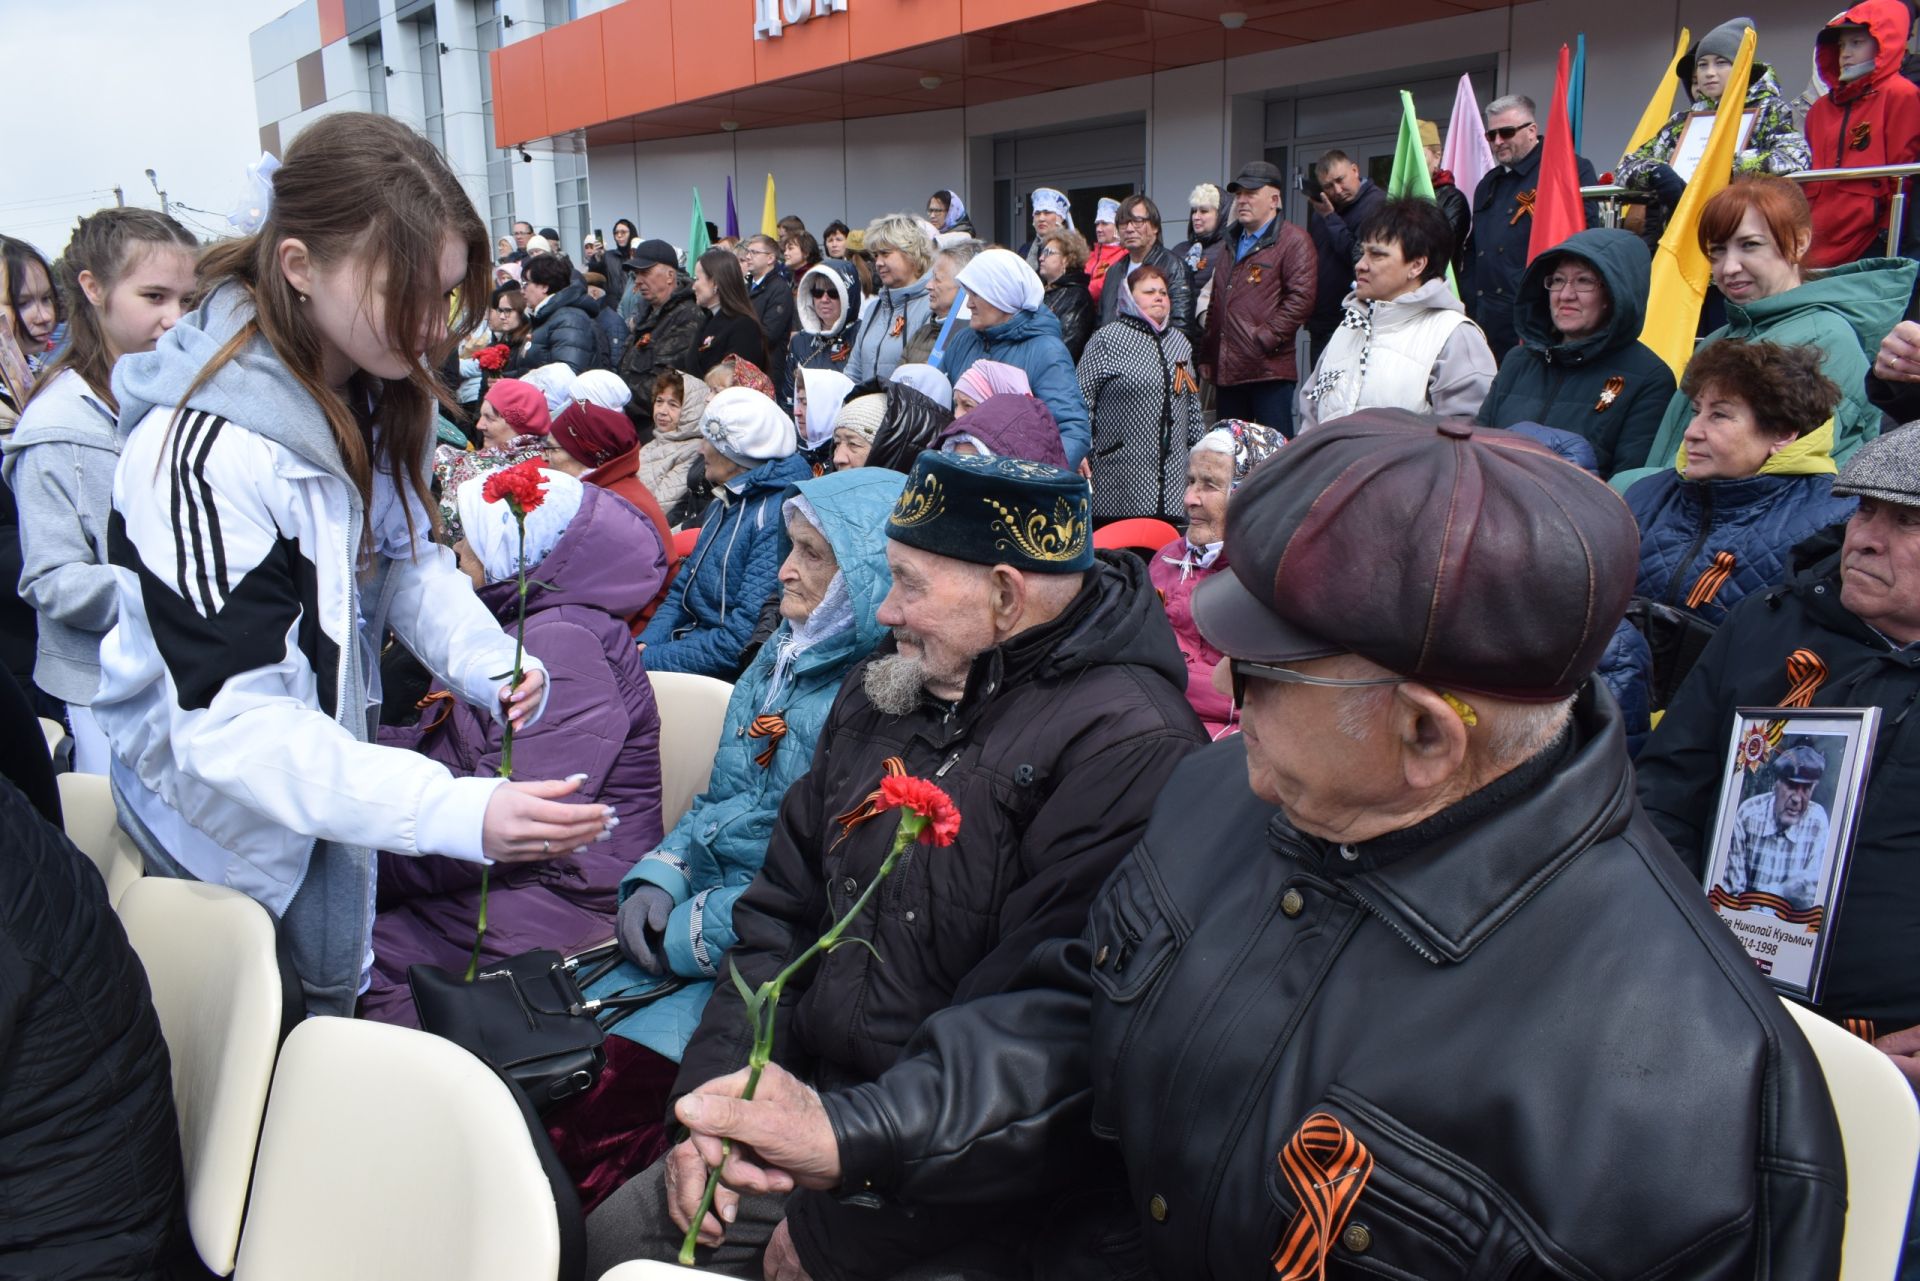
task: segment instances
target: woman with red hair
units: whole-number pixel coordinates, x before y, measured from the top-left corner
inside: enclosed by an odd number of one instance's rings
[[[1807,202],[1797,183],[1775,175],[1740,176],[1705,204],[1699,224],[1699,240],[1710,261],[1713,281],[1726,299],[1727,323],[1703,340],[1767,341],[1785,346],[1812,345],[1822,352],[1822,372],[1843,390],[1834,416],[1833,459],[1842,463],[1858,445],[1879,433],[1881,414],[1867,399],[1865,383],[1875,349],[1905,311],[1920,267],[1910,260],[1873,258],[1814,273],[1807,260],[1812,240],[1812,220]],[[1643,469],[1617,474],[1612,483],[1622,491],[1650,471],[1673,466],[1692,413],[1689,398],[1681,391],[1672,398]]]

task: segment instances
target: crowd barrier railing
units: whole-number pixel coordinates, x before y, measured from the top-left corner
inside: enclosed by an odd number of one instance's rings
[[[1905,179],[1920,176],[1920,163],[1809,170],[1783,175],[1800,184],[1879,178]],[[1631,190],[1613,183],[1580,188],[1582,199],[1601,202],[1602,208],[1602,225],[1612,228],[1619,227],[1622,206],[1648,203],[1652,198],[1649,192]],[[1899,239],[1908,197],[1903,183],[1896,189],[1890,212],[1886,251],[1888,256],[1899,256]]]

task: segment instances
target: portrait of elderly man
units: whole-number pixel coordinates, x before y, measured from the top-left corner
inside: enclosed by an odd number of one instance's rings
[[[770,978],[819,938],[873,880],[893,841],[892,821],[860,821],[891,762],[944,788],[960,809],[962,826],[952,847],[914,850],[848,934],[870,942],[821,955],[786,990],[792,1005],[780,1015],[775,1061],[824,1090],[869,1082],[888,1069],[929,1014],[1001,991],[1035,949],[1081,933],[1096,891],[1140,837],[1155,797],[1180,760],[1207,740],[1184,694],[1186,668],[1176,638],[1139,560],[1092,549],[1089,485],[1077,475],[1035,462],[923,452],[886,524],[891,587],[875,613],[891,634],[847,678],[821,726],[811,769],[785,792],[760,875],[733,906],[731,963],[751,986]],[[955,1256],[1005,1257],[1042,1207],[1016,1194],[1009,1202],[915,1208],[805,1193],[721,1199],[702,1238],[701,1267],[748,1278],[967,1277]],[[590,1276],[628,1258],[674,1259],[687,1215],[672,1219],[669,1205],[700,1198],[708,1167],[688,1142],[618,1190],[588,1218]],[[753,1038],[739,992],[720,981],[683,1055],[675,1096],[726,1076],[745,1065]]]
[[[1737,808],[1727,870],[1722,882],[1728,892],[1735,895],[1750,891],[1778,895],[1797,908],[1810,908],[1819,898],[1820,880],[1829,834],[1829,815],[1825,807],[1813,800],[1813,791],[1825,775],[1826,763],[1818,749],[1802,743],[1783,751],[1777,759],[1773,786],[1742,801]]]
[[[1021,1195],[1051,1207],[1029,1274],[1058,1277],[1371,1277],[1810,1278],[1836,1275],[1846,1199],[1841,1148],[1824,1079],[1790,1017],[1636,804],[1618,708],[1590,677],[1631,594],[1638,552],[1630,513],[1602,482],[1511,435],[1384,409],[1340,419],[1282,449],[1235,492],[1226,517],[1230,568],[1195,592],[1195,620],[1225,658],[1216,677],[1241,705],[1244,732],[1196,752],[1175,770],[1140,841],[1098,895],[1083,935],[1040,948],[1008,990],[936,1013],[877,1081],[817,1093],[776,1072],[743,1105],[736,1076],[679,1101],[698,1146],[717,1160],[722,1134],[742,1141],[722,1176],[748,1191],[797,1183],[919,1208]]]

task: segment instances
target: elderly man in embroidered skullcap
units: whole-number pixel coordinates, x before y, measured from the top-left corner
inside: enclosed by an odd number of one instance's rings
[[[1026,1195],[1052,1203],[1046,1229],[1022,1261],[1033,1277],[1064,1277],[1097,1251],[1101,1276],[1339,1278],[1582,1277],[1597,1281],[1836,1277],[1847,1208],[1843,1152],[1821,1068],[1785,1008],[1637,807],[1617,709],[1590,675],[1633,591],[1637,537],[1629,512],[1604,483],[1511,434],[1379,410],[1349,417],[1286,445],[1253,471],[1228,504],[1225,535],[1233,563],[1194,594],[1199,627],[1227,655],[1215,677],[1241,708],[1242,732],[1191,755],[1171,776],[1142,838],[1097,896],[1083,935],[1041,947],[1008,988],[937,1012],[880,1080],[817,1094],[770,1067],[750,1104],[726,1081],[679,1101],[703,1153],[736,1139],[723,1179],[748,1192],[793,1183],[922,1207]]]
[[[936,1011],[1001,990],[1036,947],[1081,933],[1093,894],[1140,835],[1153,797],[1179,761],[1205,739],[1183,692],[1186,674],[1178,644],[1137,560],[1092,550],[1089,487],[1080,477],[1043,463],[926,453],[918,459],[887,524],[892,587],[876,614],[892,634],[843,686],[824,726],[813,769],[788,790],[759,878],[734,906],[731,960],[749,985],[763,982],[820,935],[872,880],[892,841],[891,821],[862,821],[869,796],[892,767],[934,781],[953,797],[963,818],[955,846],[917,852],[850,931],[873,946],[845,946],[813,962],[797,1001],[781,1017],[776,1059],[823,1088],[873,1080],[893,1064],[917,1028]],[[726,1191],[702,1234],[701,1265],[729,1276],[893,1278],[920,1266],[917,1276],[994,1276],[1038,1225],[1042,1204],[861,1205],[811,1192],[738,1199]],[[629,1258],[672,1259],[708,1172],[695,1147],[685,1143],[617,1192],[588,1219],[590,1275]],[[720,982],[684,1055],[676,1096],[733,1073],[746,1062],[751,1037],[738,991]]]
[[[1639,796],[1653,821],[1697,876],[1702,873],[1730,734],[1740,706],[1879,707],[1883,716],[1859,808],[1852,860],[1839,905],[1819,1009],[1872,1037],[1920,1088],[1920,988],[1912,969],[1915,923],[1920,921],[1920,715],[1913,711],[1920,702],[1920,424],[1909,424],[1861,445],[1834,479],[1831,493],[1860,499],[1839,546],[1782,585],[1749,594],[1724,620],[1679,689],[1636,762]]]

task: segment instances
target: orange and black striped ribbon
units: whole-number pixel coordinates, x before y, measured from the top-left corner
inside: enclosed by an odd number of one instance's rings
[[[757,764],[764,768],[770,767],[779,742],[788,732],[788,726],[783,717],[777,714],[763,714],[755,717],[746,730],[747,738],[763,738],[768,740],[764,748],[754,758]]]
[[[438,728],[454,711],[454,695],[445,689],[428,693],[416,703],[416,709],[422,713],[416,725],[423,732],[430,732]]]
[[[1877,1028],[1874,1020],[1863,1018],[1845,1018],[1840,1021],[1845,1030],[1870,1043],[1877,1041]]]
[[[1358,1202],[1375,1163],[1369,1151],[1343,1124],[1327,1113],[1309,1115],[1279,1155],[1279,1163],[1290,1190],[1300,1207],[1273,1256],[1273,1267],[1281,1281],[1317,1281],[1324,1277],[1326,1260]]]
[[[858,825],[874,817],[881,812],[882,800],[881,788],[876,787],[858,806],[837,817],[834,821],[841,829],[841,839],[845,839]],[[898,757],[888,757],[883,763],[883,774],[888,777],[904,777],[906,772],[903,760]]]
[[[1537,188],[1518,193],[1516,200],[1516,209],[1510,219],[1510,225],[1517,225],[1521,217],[1531,215],[1534,211],[1538,193]]]
[[[1828,670],[1823,660],[1813,651],[1802,648],[1791,652],[1786,661],[1786,673],[1790,687],[1782,701],[1781,706],[1804,708],[1811,707],[1813,696],[1828,676]],[[1783,737],[1786,721],[1777,720],[1770,723],[1767,730],[1767,738],[1770,746],[1777,747]]]
[[[1781,896],[1761,891],[1746,891],[1736,895],[1717,885],[1709,890],[1709,900],[1712,907],[1740,911],[1766,909],[1782,921],[1809,927],[1809,932],[1818,932],[1824,921],[1824,908],[1818,905],[1807,908],[1798,908]]]
[[[1729,551],[1722,551],[1715,554],[1711,563],[1700,575],[1685,602],[1687,608],[1696,609],[1712,600],[1730,577],[1735,565],[1735,555]]]

